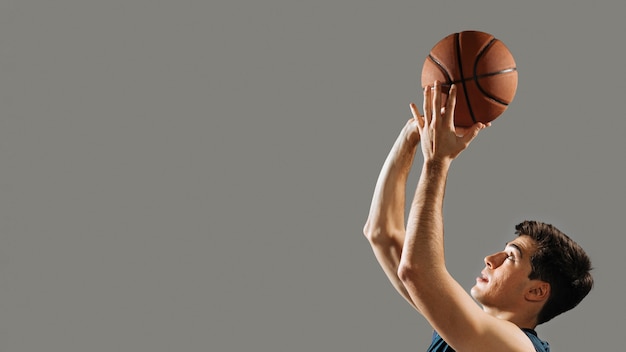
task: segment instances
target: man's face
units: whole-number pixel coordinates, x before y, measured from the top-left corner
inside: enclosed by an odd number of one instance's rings
[[[472,296],[485,307],[491,307],[500,310],[508,310],[519,306],[520,300],[524,301],[524,296],[526,292],[530,287],[532,281],[528,277],[531,272],[530,256],[536,251],[536,242],[529,236],[522,235],[512,241],[507,243],[503,251],[497,252],[484,258],[485,266],[471,291]]]

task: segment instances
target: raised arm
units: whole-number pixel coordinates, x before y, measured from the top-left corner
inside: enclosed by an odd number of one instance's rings
[[[448,172],[453,159],[457,157],[470,143],[485,126],[481,123],[476,124],[465,132],[463,136],[458,136],[453,123],[453,113],[455,105],[456,86],[451,87],[450,94],[445,110],[440,109],[441,103],[441,87],[438,81],[432,89],[427,87],[424,92],[424,116],[420,115],[415,104],[411,105],[422,136],[421,143],[424,160],[423,167],[409,214],[409,220],[407,226],[407,236],[404,243],[401,269],[410,270],[420,269],[429,273],[433,271],[438,272],[445,269],[443,234],[443,203]]]
[[[444,114],[441,109],[441,86],[436,83],[433,89],[427,88],[424,93],[424,116],[421,116],[413,104],[412,108],[419,125],[424,163],[410,211],[398,274],[411,300],[440,335],[457,351],[534,351],[532,345],[521,330],[512,323],[494,317],[484,312],[446,270],[444,254],[443,202],[448,172],[452,161],[467,147],[485,125],[478,123],[465,131],[464,135],[458,136],[453,123],[456,88],[451,88]]]
[[[397,272],[405,236],[405,193],[407,180],[419,141],[417,120],[413,118],[408,121],[401,131],[387,157],[380,172],[375,188],[368,217],[363,230],[371,245],[374,253],[383,270],[395,288],[411,305],[415,307],[406,289],[398,277]]]

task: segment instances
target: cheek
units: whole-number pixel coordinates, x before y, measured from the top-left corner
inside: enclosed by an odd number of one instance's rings
[[[492,288],[492,292],[499,296],[508,296],[508,291],[510,290],[510,286],[506,284],[506,281],[498,280],[493,282]]]
[[[490,281],[491,290],[495,292],[500,292],[505,291],[507,292],[519,290],[522,285],[516,277],[509,275],[505,273],[504,274],[493,277],[491,283]]]
[[[525,289],[528,282],[528,278],[522,274],[524,273],[509,273],[509,275],[502,276],[498,278],[496,282],[494,282],[494,289],[500,291],[506,291],[510,293],[519,292],[523,292]]]

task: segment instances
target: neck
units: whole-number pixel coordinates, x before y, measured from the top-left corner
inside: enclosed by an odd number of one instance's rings
[[[535,329],[537,325],[536,314],[532,314],[525,312],[519,312],[509,311],[498,309],[494,307],[483,306],[483,310],[490,315],[500,319],[508,321],[516,325],[520,328],[525,329]]]

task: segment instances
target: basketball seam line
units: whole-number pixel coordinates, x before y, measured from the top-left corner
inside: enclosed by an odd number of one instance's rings
[[[464,77],[463,70],[463,66],[461,54],[460,41],[460,33],[455,33],[455,38],[457,57],[457,62],[458,64],[460,77]],[[477,122],[475,118],[474,113],[472,109],[470,100],[468,92],[466,88],[466,80],[461,81],[462,84],[468,110],[470,114],[471,119],[475,124]]]
[[[476,81],[480,79],[497,75],[504,74],[517,71],[517,68],[515,67],[504,69],[499,71],[482,74],[456,80],[452,80],[451,76],[447,70],[439,60],[430,54],[429,54],[428,58],[444,73],[447,78],[445,82],[441,82],[442,87],[448,87],[453,84],[457,84],[466,81],[474,80]],[[495,99],[488,95],[488,99],[489,98],[496,100],[496,102],[508,105],[508,103]]]
[[[453,80],[449,80],[445,83],[442,83],[442,86],[449,86],[452,84],[456,84],[461,83],[464,81],[476,80],[488,77],[517,71],[518,70],[514,67],[515,68],[509,68],[501,70],[500,71],[487,73],[471,77],[461,79],[452,81]]]
[[[469,81],[481,79],[487,77],[518,71],[516,68],[511,68],[507,69],[501,71],[484,74],[474,77],[466,78],[459,80],[452,81],[449,83],[442,83],[441,86],[447,88],[449,88],[452,84],[456,84],[461,83],[465,81]],[[484,94],[486,98],[491,100],[501,105],[508,106],[511,102],[506,102],[495,97],[487,93],[481,88],[477,81],[476,84],[483,94]]]
[[[447,80],[451,85],[453,82],[451,76],[447,70],[440,61],[435,58],[432,54],[429,54],[429,58],[435,65],[439,67],[442,72],[446,75],[447,79]]]
[[[490,47],[495,43],[497,39],[495,37],[490,40],[488,44],[481,49],[476,57],[473,70],[473,78],[475,83],[478,88],[483,94],[485,97],[503,105],[508,106],[508,104],[502,100],[495,97],[483,88],[478,81],[477,73],[479,61],[482,57],[487,51],[489,47]]]

